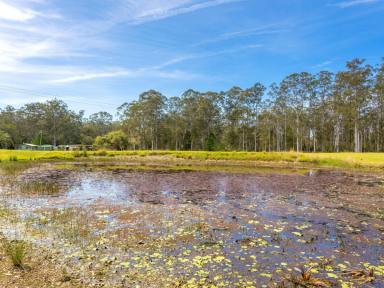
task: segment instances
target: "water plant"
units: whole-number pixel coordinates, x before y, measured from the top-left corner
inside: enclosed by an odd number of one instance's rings
[[[24,182],[17,185],[19,191],[24,194],[28,194],[47,195],[51,195],[56,194],[60,191],[60,187],[56,184],[52,182],[34,181],[30,181],[28,182]]]

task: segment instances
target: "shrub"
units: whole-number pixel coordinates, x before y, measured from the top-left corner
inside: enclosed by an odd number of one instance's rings
[[[127,148],[128,146],[128,138],[126,134],[121,130],[117,130],[119,131],[113,131],[103,136],[99,136],[95,138],[94,146],[98,148],[110,149],[119,150],[123,150]]]

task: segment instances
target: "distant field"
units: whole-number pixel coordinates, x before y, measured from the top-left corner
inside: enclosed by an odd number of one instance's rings
[[[169,159],[209,160],[236,161],[249,162],[258,161],[263,162],[297,164],[326,167],[355,168],[384,168],[384,153],[307,153],[285,152],[217,152],[195,151],[92,151],[84,153],[83,152],[61,151],[38,151],[0,150],[0,161],[41,160],[71,160],[85,158],[94,159],[104,157],[114,157],[118,158],[131,157],[145,157],[156,156],[152,161],[158,161],[159,156]]]

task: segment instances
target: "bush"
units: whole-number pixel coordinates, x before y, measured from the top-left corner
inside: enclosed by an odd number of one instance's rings
[[[96,148],[100,148],[118,150],[125,150],[128,146],[128,138],[126,134],[121,130],[116,130],[118,131],[113,131],[103,136],[100,136],[96,137],[94,145]]]

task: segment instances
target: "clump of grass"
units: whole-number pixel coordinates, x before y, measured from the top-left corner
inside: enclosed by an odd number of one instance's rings
[[[18,161],[18,157],[15,155],[10,155],[9,157],[9,161],[13,161],[14,162]]]
[[[50,217],[49,217],[51,225],[56,229],[58,234],[63,238],[67,240],[71,243],[77,243],[84,244],[89,237],[91,233],[89,229],[89,218],[86,212],[73,208],[66,208],[62,209],[55,209]]]
[[[3,204],[0,204],[0,219],[2,218],[6,218],[14,214],[13,211],[12,211],[7,207]]]
[[[24,267],[24,261],[27,254],[27,245],[24,241],[18,240],[15,240],[5,243],[5,250],[6,254],[12,262],[12,264],[16,267],[23,269]]]
[[[50,182],[44,182],[34,181],[32,182],[26,182],[19,185],[18,186],[19,191],[24,194],[28,194],[47,195],[51,195],[56,194],[60,192],[60,188],[57,184]]]
[[[15,175],[33,166],[31,162],[15,161],[4,161],[0,163],[0,170],[3,174],[8,175]]]
[[[75,158],[86,157],[88,157],[88,154],[86,150],[82,150],[78,151],[73,151],[72,153]]]
[[[107,156],[108,154],[106,150],[98,150],[100,151],[96,151],[92,154],[95,156]]]

